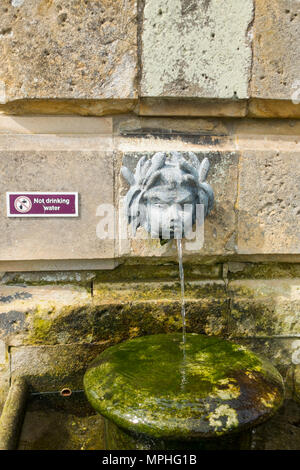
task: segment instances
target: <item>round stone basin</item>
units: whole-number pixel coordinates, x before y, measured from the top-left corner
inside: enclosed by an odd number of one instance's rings
[[[185,346],[181,334],[160,334],[133,339],[109,348],[99,355],[86,372],[84,379],[84,389],[90,403],[99,413],[125,431],[154,439],[183,441],[214,438],[245,430],[266,420],[275,413],[282,403],[284,390],[282,378],[275,368],[267,361],[241,346],[219,338],[187,333]]]

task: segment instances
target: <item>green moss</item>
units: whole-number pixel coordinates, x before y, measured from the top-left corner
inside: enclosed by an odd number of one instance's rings
[[[152,302],[145,302],[127,303],[118,305],[114,304],[100,305],[96,310],[94,319],[93,336],[93,341],[101,341],[109,339],[114,342],[118,342],[139,336],[162,333],[169,333],[181,331],[182,326],[181,309],[180,301],[154,301]],[[186,301],[186,311],[187,331],[210,334],[225,334],[226,324],[226,320],[228,313],[228,304],[226,300],[215,299],[211,299]]]
[[[82,280],[82,281],[55,280],[43,279],[44,278],[38,279],[32,279],[25,277],[21,275],[16,275],[12,278],[11,278],[5,282],[5,285],[16,286],[16,285],[35,286],[48,286],[52,285],[57,286],[71,286],[74,288],[80,287],[85,289],[89,293],[91,289],[91,281]]]
[[[117,282],[140,281],[163,280],[167,281],[174,280],[178,281],[178,263],[175,261],[159,265],[157,259],[154,264],[146,265],[144,262],[142,266],[139,264],[124,264],[110,271],[97,271],[95,278],[95,283],[100,282]],[[185,262],[185,277],[187,280],[202,279],[214,279],[221,278],[222,264],[204,265],[206,264],[194,265]]]
[[[126,302],[150,300],[164,300],[162,299],[175,300],[180,299],[181,291],[180,282],[162,282],[150,282],[102,283],[96,283],[94,286],[94,297],[96,301],[103,302]],[[185,298],[205,298],[212,296],[215,298],[224,298],[226,295],[225,284],[221,281],[216,282],[212,281],[205,282],[185,281]]]
[[[300,277],[300,264],[298,263],[257,263],[243,263],[243,269],[236,272],[229,272],[228,276],[230,280],[239,279],[266,279],[295,278]]]
[[[56,311],[55,307],[46,312],[38,306],[32,314],[28,314],[27,317],[33,316],[27,319],[27,324],[30,325],[28,337],[24,340],[24,344],[28,345],[45,344],[52,345],[62,343],[71,343],[81,342],[88,343],[92,341],[92,322],[94,314],[94,309],[90,306],[71,307],[67,306]]]
[[[33,330],[28,341],[30,343],[44,343],[45,339],[49,336],[49,332],[51,331],[52,322],[53,321],[36,316],[35,315],[33,322]]]
[[[96,410],[122,428],[155,438],[170,439],[187,439],[203,437],[211,437],[247,427],[271,415],[281,404],[283,392],[282,379],[276,370],[267,362],[243,347],[216,337],[210,337],[188,333],[185,346],[182,342],[182,335],[177,333],[166,335],[154,335],[131,340],[108,349],[99,356],[86,373],[84,379],[85,391],[89,400]]]

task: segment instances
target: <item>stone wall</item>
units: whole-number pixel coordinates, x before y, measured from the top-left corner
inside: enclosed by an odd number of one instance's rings
[[[93,357],[110,344],[138,335],[181,330],[176,246],[171,243],[161,246],[158,241],[145,239],[142,232],[135,240],[122,240],[120,227],[122,199],[128,188],[120,173],[122,163],[133,168],[140,156],[158,151],[191,151],[210,160],[211,167],[208,179],[215,192],[216,204],[206,221],[203,248],[184,249],[188,330],[232,338],[268,356],[282,372],[290,394],[300,396],[300,156],[300,86],[299,65],[300,13],[299,0],[78,0],[2,0],[0,10],[0,171],[1,179],[0,248],[0,403],[13,375],[26,374],[35,390],[52,390],[64,386],[81,388],[82,373]],[[5,195],[6,191],[75,191],[79,193],[79,218],[7,218]],[[114,238],[101,239],[98,235],[104,222],[100,204],[111,204],[115,209]]]

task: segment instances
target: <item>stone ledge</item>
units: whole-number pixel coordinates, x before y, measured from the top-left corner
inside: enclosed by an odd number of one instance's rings
[[[247,117],[254,118],[284,118],[300,119],[300,104],[296,104],[291,101],[289,95],[288,98],[284,100],[268,99],[251,99],[248,106]]]
[[[90,312],[92,301],[91,295],[85,288],[73,285],[59,286],[7,286],[1,285],[0,290],[0,335],[7,346],[16,346],[28,344],[82,342],[89,342],[88,339],[91,335],[91,316]]]
[[[113,129],[113,117],[91,117],[69,116],[24,116],[2,115],[0,113],[0,134],[13,135],[17,138],[19,134],[42,134],[43,136],[48,134],[79,135],[88,135],[92,134],[103,135],[112,135]]]
[[[300,337],[300,279],[262,280],[240,280],[230,281],[228,285],[228,292],[231,299],[231,304],[229,326],[229,332],[236,337],[249,336],[263,337],[265,336]]]
[[[11,377],[20,376],[24,376],[33,391],[43,392],[44,391],[56,391],[67,387],[73,390],[82,390],[83,386],[82,379],[86,369],[90,362],[110,344],[105,342],[97,344],[77,344],[49,346],[11,347]]]
[[[247,100],[238,100],[234,101],[230,100],[212,99],[203,99],[195,98],[191,99],[177,98],[162,98],[141,98],[139,101],[135,111],[139,116],[162,116],[169,117],[167,116],[194,117],[245,117],[247,114]]]
[[[137,283],[133,282],[113,282],[115,283],[97,282],[93,282],[93,300],[98,304],[121,303],[143,301],[151,300],[156,301],[171,301],[180,299],[181,292],[180,281],[173,281],[145,282],[141,282]],[[223,280],[218,280],[188,281],[185,277],[185,299],[188,301],[192,299],[197,299],[198,301],[212,297],[216,299],[224,299],[226,296],[225,284]]]
[[[90,100],[81,99],[73,100],[45,99],[41,100],[31,99],[19,99],[6,104],[0,104],[0,114],[21,115],[21,116],[34,114],[47,115],[69,115],[92,116],[101,116],[130,113],[134,111],[137,104],[137,99],[124,99]]]
[[[119,99],[101,100],[60,100],[56,99],[48,100],[17,100],[4,105],[0,103],[0,115],[24,116],[37,115],[44,116],[49,115],[64,116],[101,117],[111,115],[119,115],[131,113],[143,117],[170,117],[195,118],[200,117],[233,118],[240,117],[274,119],[300,119],[300,104],[295,104],[289,99],[283,100],[253,98],[246,100],[221,100],[217,98],[209,100],[205,99],[161,98],[138,98],[134,100]]]

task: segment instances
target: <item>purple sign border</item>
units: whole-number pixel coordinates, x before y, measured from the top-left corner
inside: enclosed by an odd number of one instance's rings
[[[67,192],[59,191],[61,192],[49,191],[19,191],[17,192],[6,192],[7,217],[22,217],[26,218],[41,217],[48,217],[46,218],[53,217],[78,217],[79,214],[78,209],[78,192]],[[35,214],[27,213],[21,214],[11,213],[10,204],[10,195],[22,195],[39,196],[43,195],[62,196],[75,196],[75,212],[71,214],[59,214],[53,213]]]

